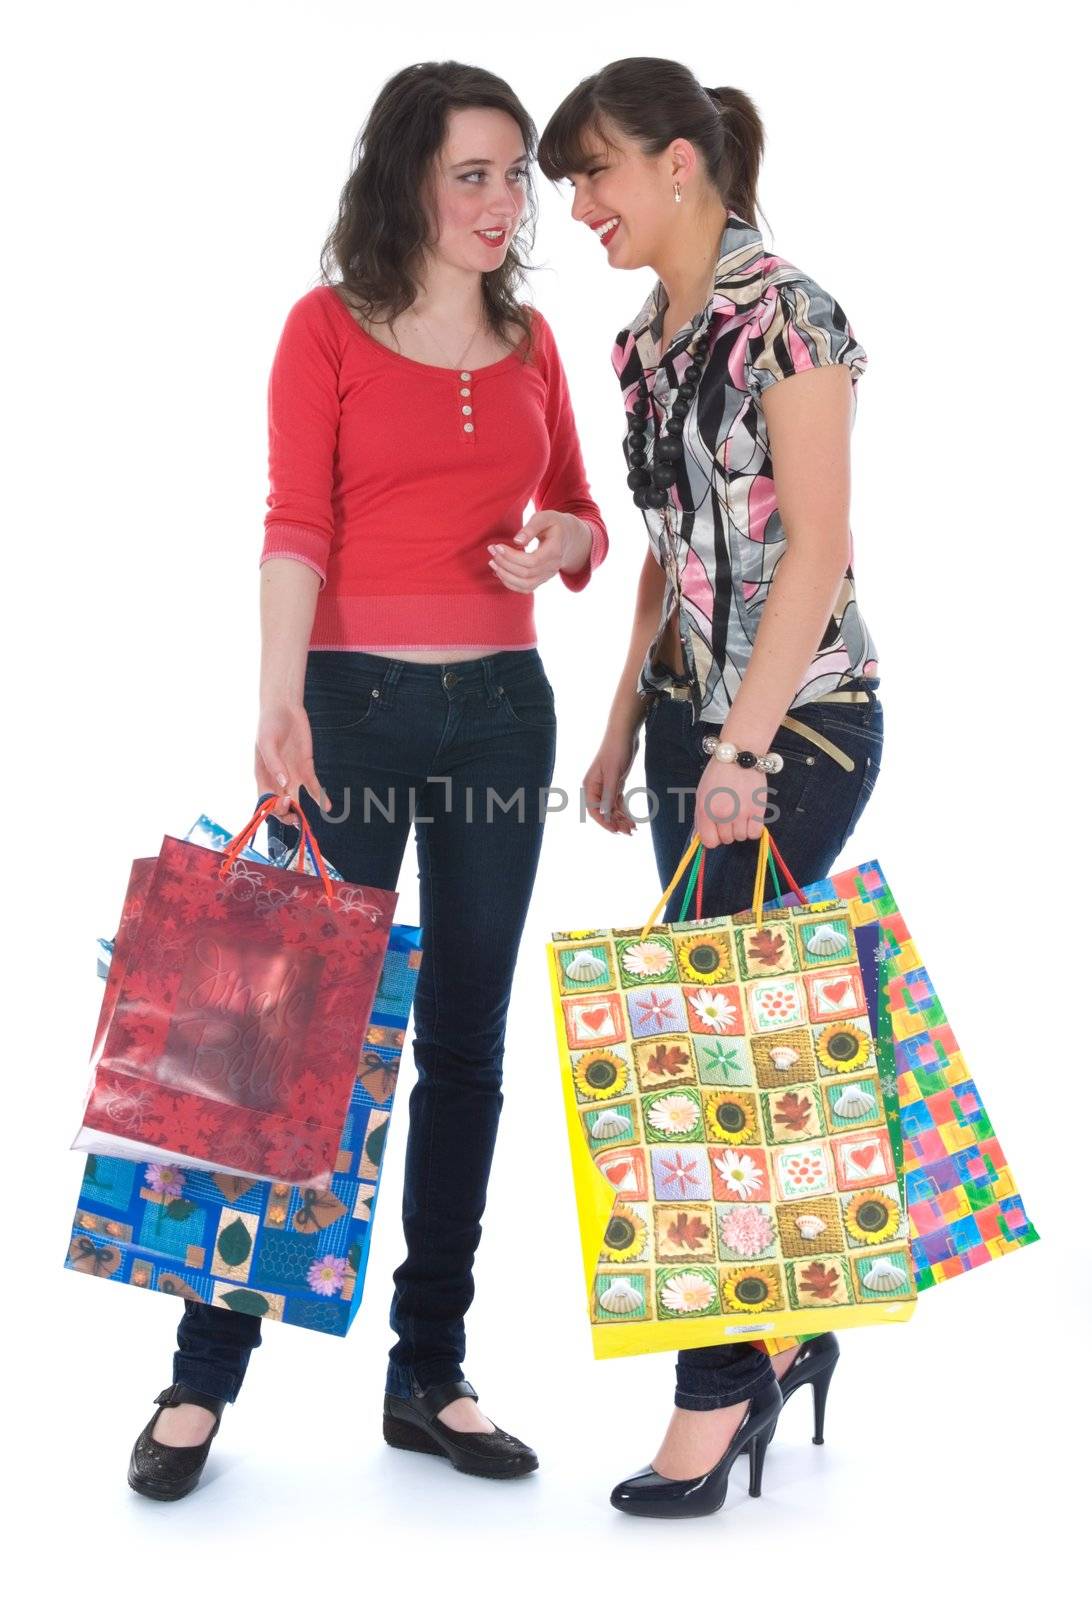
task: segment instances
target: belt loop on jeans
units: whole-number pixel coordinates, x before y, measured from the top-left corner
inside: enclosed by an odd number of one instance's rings
[[[380,692],[381,696],[381,703],[385,708],[390,706],[399,680],[403,673],[406,663],[395,658],[390,658],[384,676]]]
[[[822,695],[806,703],[811,704],[834,702],[862,704],[875,701],[875,692],[871,690],[839,690]]]
[[[482,684],[486,699],[491,702],[498,702],[505,692],[502,681],[503,673],[497,670],[498,663],[496,658],[502,653],[498,651],[493,654],[487,654],[481,658]]]

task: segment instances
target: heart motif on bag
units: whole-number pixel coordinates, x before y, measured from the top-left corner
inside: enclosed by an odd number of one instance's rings
[[[823,1001],[840,1008],[852,995],[852,986],[847,979],[836,983],[823,985]]]
[[[877,1142],[852,1149],[847,1155],[847,1163],[856,1168],[862,1173],[867,1175],[880,1159],[880,1147]]]
[[[632,1160],[626,1160],[603,1166],[602,1171],[615,1188],[620,1189],[632,1184],[635,1174]]]
[[[581,1014],[581,1021],[583,1025],[593,1032],[598,1031],[610,1016],[609,1009],[601,1006],[593,1010],[584,1010]]]

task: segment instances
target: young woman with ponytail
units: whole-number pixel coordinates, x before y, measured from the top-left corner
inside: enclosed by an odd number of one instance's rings
[[[849,518],[849,448],[857,381],[867,359],[838,303],[801,270],[765,250],[756,222],[756,187],[764,137],[757,108],[739,89],[702,87],[686,67],[666,59],[632,58],[614,62],[578,85],[555,111],[540,140],[539,163],[549,179],[572,182],[572,217],[596,231],[612,268],[653,267],[659,279],[635,320],[618,335],[613,354],[626,408],[628,481],[651,540],[638,586],[631,641],[602,741],[584,780],[592,815],[609,834],[634,833],[622,792],[643,728],[656,868],[665,887],[695,830],[707,850],[704,914],[731,915],[750,903],[762,825],[769,823],[798,882],[826,877],[864,809],[876,781],[884,733],[875,647],[856,603]],[[760,1493],[763,1456],[785,1399],[798,1387],[813,1384],[818,1438],[838,1341],[828,1333],[770,1358],[764,1347],[740,1342],[679,1352],[674,1416],[652,1465],[614,1488],[611,1504],[637,1516],[690,1516],[721,1506],[732,1461],[745,1450],[751,1457],[751,1493]],[[665,909],[665,921],[679,917],[682,884]]]

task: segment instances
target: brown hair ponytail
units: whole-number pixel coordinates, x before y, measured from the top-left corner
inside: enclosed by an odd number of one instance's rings
[[[718,184],[732,209],[752,225],[756,225],[758,176],[765,143],[764,129],[755,104],[745,92],[731,87],[718,87],[703,90],[719,109],[724,141],[724,156]]]

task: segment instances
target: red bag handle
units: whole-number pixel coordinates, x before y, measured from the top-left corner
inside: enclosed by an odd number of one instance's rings
[[[806,896],[796,881],[786,863],[771,833],[767,829],[770,849],[777,864],[780,868],[790,889],[795,893],[801,905],[807,904]]]
[[[769,848],[789,887],[796,895],[801,905],[807,904],[806,898],[787,865],[770,831],[766,829]],[[699,856],[698,871],[695,890],[695,917],[701,920],[703,913],[703,886],[706,852],[702,846]]]
[[[225,878],[243,850],[250,844],[262,822],[274,811],[278,803],[278,796],[270,794],[261,799],[251,819],[239,833],[225,846],[224,857],[220,870],[220,877]],[[296,801],[288,797],[288,804],[298,817],[298,825],[301,835],[299,854],[297,858],[297,870],[302,870],[305,851],[309,851],[323,884],[325,897],[332,903],[334,898],[332,883],[313,832],[302,809]]]

